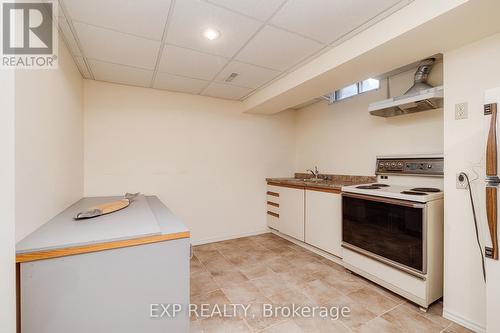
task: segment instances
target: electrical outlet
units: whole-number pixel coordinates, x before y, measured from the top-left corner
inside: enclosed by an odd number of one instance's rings
[[[468,103],[466,102],[461,103],[455,104],[455,119],[458,120],[467,119],[468,117]]]
[[[460,173],[459,172],[456,176],[456,188],[459,189],[467,189],[467,181],[464,175]]]

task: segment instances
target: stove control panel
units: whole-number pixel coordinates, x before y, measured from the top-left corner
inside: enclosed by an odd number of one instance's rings
[[[387,158],[381,157],[377,158],[376,175],[391,174],[416,175],[439,176],[443,176],[444,158]]]

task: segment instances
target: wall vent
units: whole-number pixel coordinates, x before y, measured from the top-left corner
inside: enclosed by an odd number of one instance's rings
[[[230,74],[225,80],[225,82],[232,82],[239,74],[234,72]]]

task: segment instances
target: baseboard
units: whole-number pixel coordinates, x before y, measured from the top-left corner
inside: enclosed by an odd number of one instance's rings
[[[486,331],[485,327],[483,327],[469,320],[451,312],[445,309],[443,309],[443,317],[454,322],[475,332],[480,333],[485,333]]]
[[[270,229],[272,233],[273,233],[279,236],[292,242],[297,245],[302,247],[323,257],[332,261],[342,266],[343,266],[342,258],[336,256],[324,251],[320,249],[305,243],[294,238],[286,235],[276,230],[272,229]]]
[[[217,242],[233,239],[258,235],[266,233],[268,233],[271,231],[268,229],[263,229],[265,230],[261,230],[252,232],[237,234],[219,237],[210,238],[198,240],[192,240],[191,243],[193,246],[200,245]]]

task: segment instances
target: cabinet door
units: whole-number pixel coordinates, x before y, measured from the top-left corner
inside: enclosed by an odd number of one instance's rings
[[[341,257],[342,221],[341,210],[341,194],[322,192],[318,191],[306,190],[305,238],[305,242],[337,256]]]
[[[279,209],[280,213],[279,220],[279,231],[287,235],[295,238],[304,242],[304,199],[305,191],[302,189],[289,188],[285,187],[280,187],[280,205]]]

